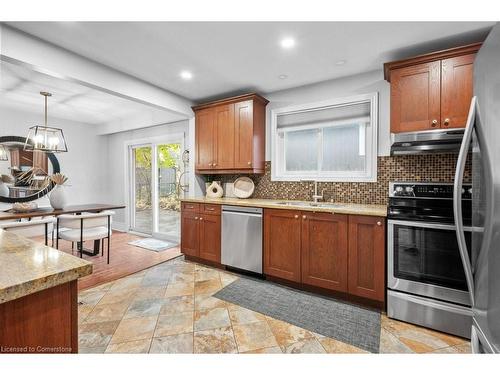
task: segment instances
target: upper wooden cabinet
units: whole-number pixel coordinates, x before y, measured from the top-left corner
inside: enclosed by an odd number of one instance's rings
[[[264,173],[265,151],[265,108],[268,102],[266,99],[256,94],[248,94],[199,105],[192,107],[195,114],[196,150],[195,165],[196,173],[203,174]]]
[[[385,79],[391,83],[391,133],[414,131],[465,127],[468,112],[473,92],[473,64],[475,56],[482,43],[477,43],[471,45],[423,55],[412,58],[384,64]]]

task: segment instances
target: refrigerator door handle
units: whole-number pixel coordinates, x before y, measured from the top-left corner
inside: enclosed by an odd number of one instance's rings
[[[460,148],[454,180],[453,201],[453,206],[457,240],[461,258],[464,268],[468,288],[472,306],[474,305],[474,282],[471,261],[467,250],[467,246],[465,238],[462,211],[462,203],[461,199],[462,193],[462,185],[467,156],[472,140],[472,135],[474,128],[474,123],[476,111],[476,104],[477,98],[473,97],[471,102],[470,109],[468,114],[467,123],[464,133],[463,140]]]

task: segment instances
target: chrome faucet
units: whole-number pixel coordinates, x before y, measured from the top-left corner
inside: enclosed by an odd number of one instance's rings
[[[313,182],[314,184],[314,194],[312,195],[312,199],[314,203],[318,203],[319,200],[323,200],[324,196],[323,194],[324,194],[325,189],[322,189],[321,194],[320,196],[318,193],[318,181],[314,180],[300,180],[303,182]]]

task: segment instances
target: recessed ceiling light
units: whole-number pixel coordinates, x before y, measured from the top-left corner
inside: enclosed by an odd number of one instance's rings
[[[285,49],[289,49],[294,47],[295,45],[295,41],[293,38],[289,37],[282,39],[280,43],[281,47]]]
[[[339,66],[343,65],[348,61],[344,60],[338,60],[336,63],[335,61],[335,65]]]
[[[278,78],[283,80],[288,78],[288,76],[284,74],[280,75],[279,74]]]
[[[193,77],[192,73],[186,70],[185,70],[180,73],[180,77],[185,80],[191,80]]]

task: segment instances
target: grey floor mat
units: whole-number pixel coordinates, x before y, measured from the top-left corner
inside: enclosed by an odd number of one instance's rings
[[[355,346],[373,353],[379,353],[380,327],[380,313],[336,300],[331,298],[323,297],[285,287],[269,282],[246,277],[242,277],[215,293],[214,297],[227,301],[320,334]]]

